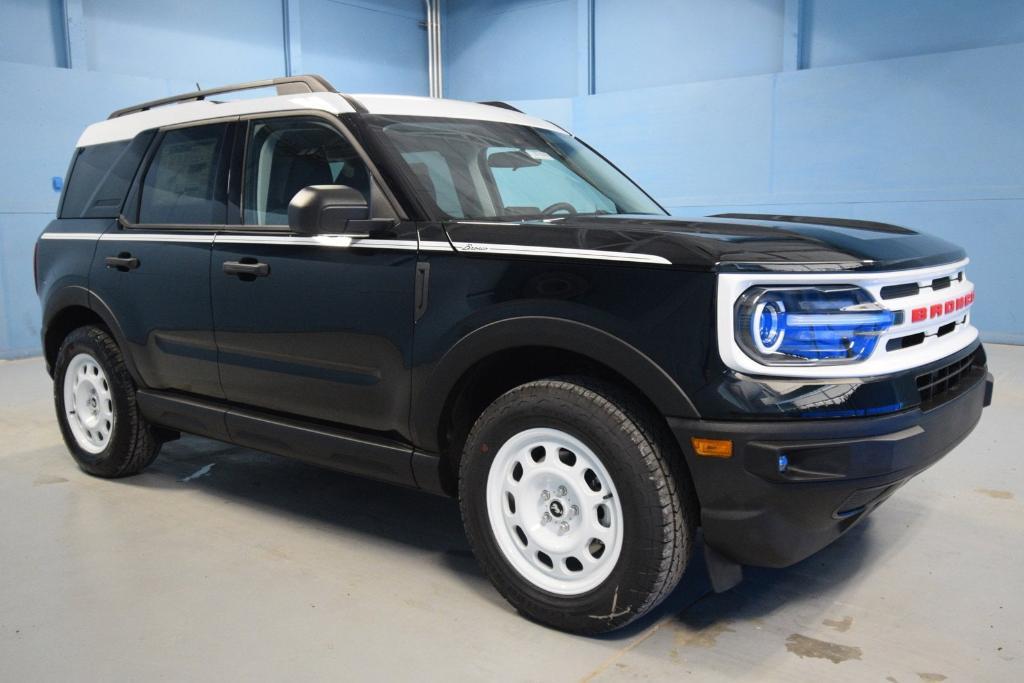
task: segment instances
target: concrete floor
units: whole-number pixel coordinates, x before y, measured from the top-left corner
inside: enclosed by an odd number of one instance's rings
[[[49,382],[38,359],[0,364],[0,680],[271,680],[360,679],[589,681],[697,676],[702,680],[1024,681],[1024,347],[989,346],[990,365],[997,378],[995,401],[972,436],[944,460],[904,488],[865,522],[823,552],[788,570],[748,570],[746,582],[727,594],[711,595],[699,557],[680,588],[657,612],[623,632],[596,639],[572,637],[519,618],[484,579],[466,547],[456,505],[450,501],[323,471],[275,457],[191,437],[169,445],[149,472],[131,479],[112,482],[91,478],[77,470],[61,441],[52,410]]]

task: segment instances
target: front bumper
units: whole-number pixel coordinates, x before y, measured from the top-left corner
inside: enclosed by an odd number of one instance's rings
[[[724,422],[670,418],[669,423],[687,458],[701,506],[701,521],[706,544],[726,558],[740,564],[781,568],[802,560],[832,542],[891,495],[900,486],[949,452],[972,431],[992,396],[993,378],[982,366],[969,375],[940,405],[876,417],[823,420]],[[734,452],[731,458],[698,457],[692,450],[690,438],[732,439]]]

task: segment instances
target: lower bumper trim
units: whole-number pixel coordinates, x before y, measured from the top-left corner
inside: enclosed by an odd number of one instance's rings
[[[884,416],[821,421],[723,422],[670,418],[669,423],[687,459],[701,506],[701,521],[706,544],[725,557],[740,564],[782,568],[803,559],[832,542],[887,499],[904,483],[940,459],[971,433],[991,397],[993,381],[988,373],[950,400],[927,411],[917,409]],[[699,458],[689,445],[691,436],[733,439],[733,458]]]

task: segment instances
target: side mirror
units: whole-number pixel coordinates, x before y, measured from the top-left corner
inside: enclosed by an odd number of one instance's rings
[[[369,219],[370,213],[367,201],[361,192],[349,186],[343,185],[314,185],[303,188],[292,199],[288,208],[289,227],[293,232],[304,235],[327,234],[345,234],[349,221],[364,221]]]

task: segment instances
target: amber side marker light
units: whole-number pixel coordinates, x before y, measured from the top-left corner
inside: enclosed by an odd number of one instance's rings
[[[731,440],[711,439],[691,437],[691,442],[695,452],[700,456],[720,458],[728,458],[732,456],[733,452],[733,445]]]

